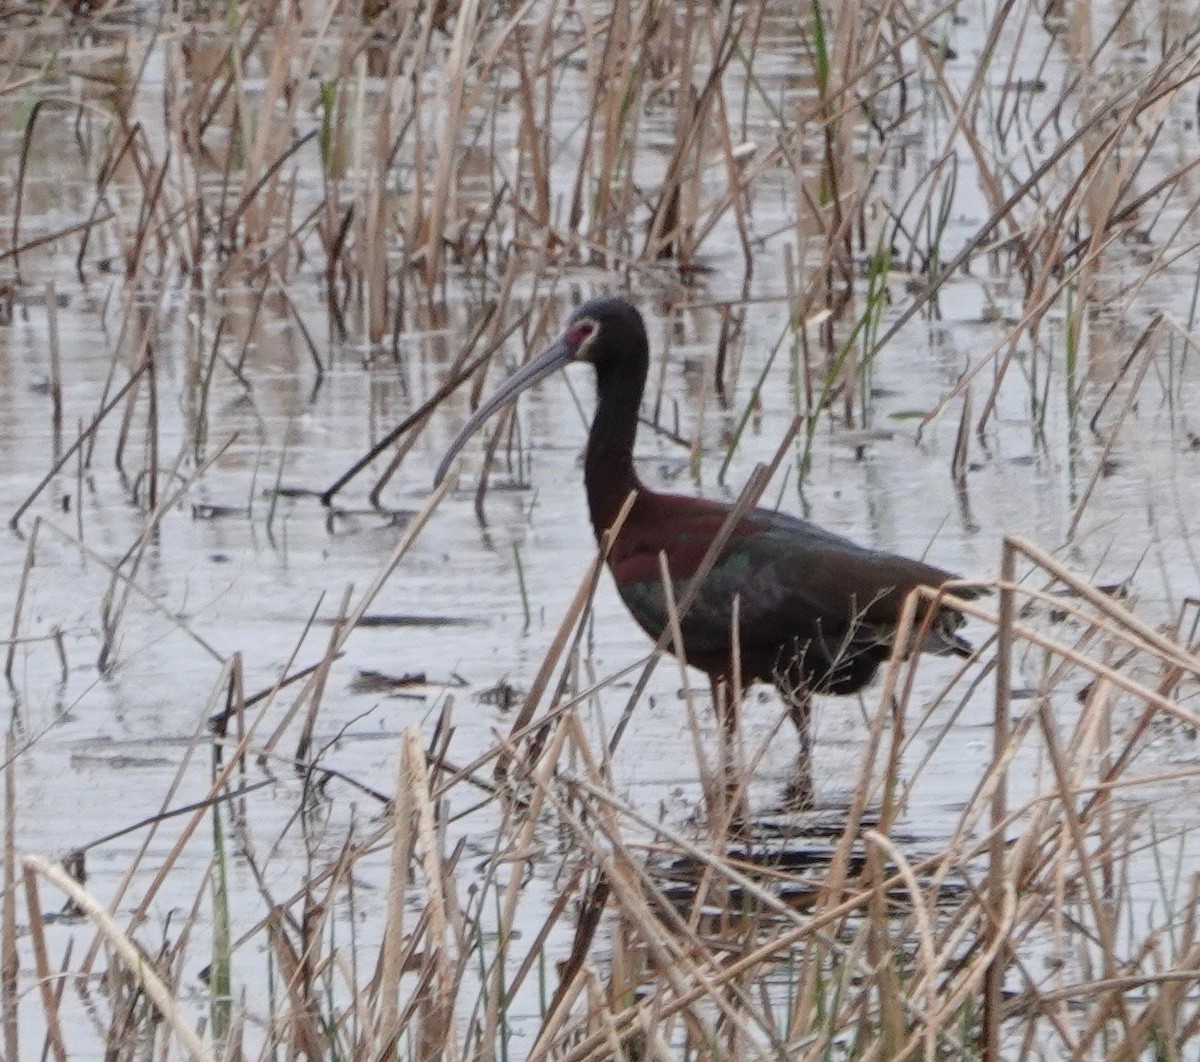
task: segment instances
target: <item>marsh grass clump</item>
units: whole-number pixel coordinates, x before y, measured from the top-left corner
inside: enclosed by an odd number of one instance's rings
[[[207,885],[157,954],[147,954],[79,882],[41,858],[8,851],[8,866],[22,866],[35,967],[50,986],[46,887],[71,896],[83,937],[38,1005],[49,1045],[78,1038],[61,1027],[64,997],[79,993],[111,1021],[104,1039],[130,1053],[177,1037],[194,1051],[233,1052],[288,1045],[302,1054],[360,1058],[400,1049],[422,1057],[491,1057],[492,1052],[584,1059],[648,1052],[735,1057],[758,1050],[849,1055],[972,1057],[1025,1044],[1104,1048],[1132,1058],[1164,1039],[1185,1053],[1198,1025],[1195,1001],[1183,988],[1196,964],[1197,879],[1177,862],[1187,849],[1190,823],[1170,824],[1169,789],[1193,778],[1195,767],[1160,769],[1138,762],[1148,729],[1195,729],[1194,699],[1200,672],[1193,652],[1027,543],[1009,541],[997,600],[954,602],[992,630],[996,653],[962,665],[933,704],[911,700],[916,662],[889,665],[848,806],[822,811],[813,822],[762,823],[734,835],[716,814],[725,788],[714,769],[705,831],[669,824],[622,798],[608,774],[608,755],[584,725],[583,703],[613,679],[577,694],[533,691],[539,710],[472,763],[451,767],[453,719],[446,713],[427,742],[415,727],[404,732],[393,785],[368,827],[312,859],[300,891],[281,896],[259,875],[259,921],[234,940],[229,930],[229,854],[254,869],[259,859],[245,829],[259,797],[243,779],[272,745],[259,726],[278,689],[248,703],[236,664],[227,670],[216,700],[227,705],[208,798],[140,825],[152,834],[181,814],[187,824],[155,878],[160,883],[206,819],[213,838]],[[926,771],[936,769],[952,720],[990,684],[995,705],[993,767],[980,781],[951,835],[934,841],[906,833]],[[267,958],[267,1026],[232,994],[237,972],[255,952]],[[191,952],[208,957],[209,1022],[197,1029],[179,973]],[[380,932],[368,945],[351,919],[365,881],[384,872]],[[472,814],[498,824],[488,847],[467,859]],[[303,789],[336,783],[317,759],[305,769]],[[297,706],[319,695],[320,666],[303,681]],[[550,895],[533,886],[536,863],[552,867]],[[89,969],[107,970],[102,1001],[87,986]],[[4,947],[11,956],[26,952],[12,919]],[[303,797],[302,815],[323,814],[317,791]],[[585,617],[583,604],[563,619],[566,635]],[[450,813],[462,789],[471,790],[465,813]],[[1022,679],[1031,684],[1020,708],[1011,698]],[[488,767],[504,756],[500,787]]]
[[[0,505],[11,536],[0,554],[7,708],[0,958],[3,1057],[562,1059],[1190,1058],[1197,1051],[1200,879],[1192,812],[1200,671],[1194,516],[1200,262],[1194,143],[1200,51],[1193,12],[1138,0],[1118,6],[731,3],[270,5],[28,5],[0,16]],[[818,761],[841,796],[809,815],[772,814],[783,785],[775,702],[747,704],[745,729],[720,748],[707,702],[672,653],[624,654],[591,538],[569,529],[570,416],[501,417],[478,457],[473,523],[450,483],[427,495],[431,458],[498,373],[550,335],[567,305],[613,287],[634,293],[668,350],[643,412],[649,475],[717,487],[749,481],[743,499],[867,512],[879,544],[922,547],[942,529],[991,594],[950,602],[971,618],[976,655],[961,662],[904,660],[911,618],[880,681],[818,731]],[[487,563],[456,563],[466,537]]]

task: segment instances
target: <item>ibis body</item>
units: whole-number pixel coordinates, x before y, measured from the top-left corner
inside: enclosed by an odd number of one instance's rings
[[[906,597],[918,587],[940,588],[955,576],[918,560],[864,547],[808,521],[757,507],[739,518],[680,621],[686,662],[708,675],[727,728],[735,723],[732,695],[717,696],[721,684],[731,681],[773,683],[783,696],[800,735],[803,774],[810,776],[809,706],[812,694],[851,694],[867,684],[888,656]],[[660,558],[664,557],[674,601],[678,602],[732,513],[730,504],[653,491],[641,484],[632,461],[639,412],[649,366],[649,344],[641,313],[623,298],[599,298],[576,309],[559,338],[486,400],[456,438],[437,473],[439,482],[462,445],[484,420],[527,388],[570,362],[590,362],[596,373],[598,401],[588,440],[584,476],[591,521],[598,540],[615,525],[632,492],[635,497],[610,546],[607,561],[620,596],[636,621],[651,638],[658,639],[671,620]],[[928,631],[921,648],[940,654],[969,655],[970,647],[956,632],[964,618],[952,609],[939,606],[931,617],[928,602],[917,610]],[[811,781],[799,785],[801,803],[811,798]]]

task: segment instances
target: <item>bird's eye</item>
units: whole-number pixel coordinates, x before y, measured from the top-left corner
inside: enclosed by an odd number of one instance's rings
[[[596,327],[594,323],[590,321],[583,321],[575,325],[571,331],[571,340],[577,345],[581,344],[595,333]]]

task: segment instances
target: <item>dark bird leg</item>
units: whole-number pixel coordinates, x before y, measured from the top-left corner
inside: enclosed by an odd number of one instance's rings
[[[790,810],[805,810],[813,807],[815,795],[812,772],[811,696],[805,688],[780,689],[787,706],[789,716],[797,731],[799,742],[799,753],[795,777],[785,790],[784,805]]]

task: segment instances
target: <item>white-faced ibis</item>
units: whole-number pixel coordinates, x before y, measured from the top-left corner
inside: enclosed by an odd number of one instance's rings
[[[939,588],[955,576],[917,560],[863,547],[805,520],[761,508],[748,511],[739,521],[680,623],[687,663],[708,674],[717,706],[728,703],[722,722],[730,730],[736,723],[733,697],[719,697],[719,686],[734,677],[734,600],[739,598],[737,623],[741,681],[774,683],[784,699],[801,740],[801,778],[791,791],[796,804],[811,803],[810,697],[814,694],[851,694],[866,685],[890,654],[892,637],[907,595],[917,587]],[[526,389],[571,362],[590,362],[596,373],[599,400],[586,447],[585,482],[592,525],[598,540],[615,522],[631,491],[637,496],[606,558],[621,597],[638,624],[655,640],[669,623],[659,557],[665,554],[677,602],[732,509],[721,502],[654,492],[641,484],[632,461],[638,415],[648,371],[649,346],[642,316],[634,306],[620,298],[597,298],[576,309],[562,334],[539,356],[509,378],[473,415],[454,441],[436,473],[440,483],[456,453],[483,421]],[[970,645],[956,634],[964,617],[950,608],[939,608],[921,648],[942,655],[970,655]]]

